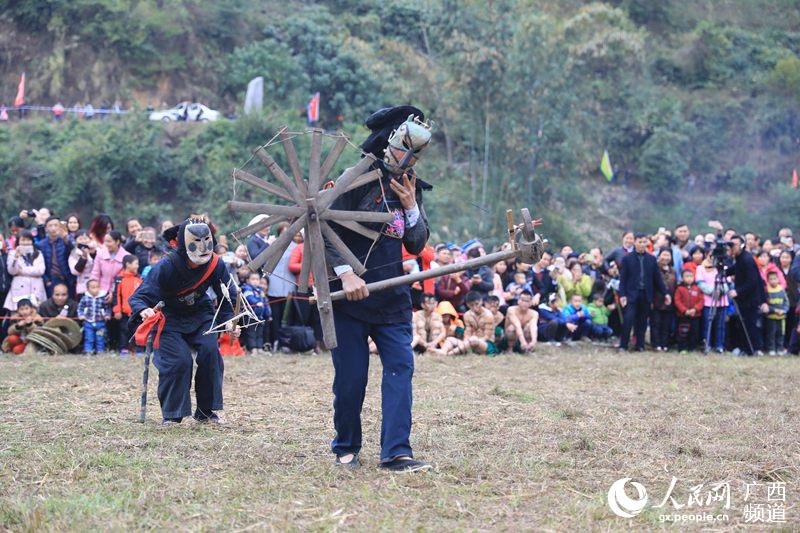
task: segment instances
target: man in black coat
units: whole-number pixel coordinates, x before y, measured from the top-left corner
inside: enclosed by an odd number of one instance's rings
[[[651,312],[655,291],[665,295],[665,302],[668,306],[671,302],[671,295],[669,295],[658,270],[656,258],[647,252],[649,240],[645,234],[635,234],[634,251],[625,255],[620,262],[620,282],[619,289],[620,303],[624,309],[623,324],[620,342],[620,350],[627,350],[632,327],[636,338],[636,348],[639,352],[644,350],[644,343],[648,317]]]
[[[747,335],[735,335],[735,345],[750,356],[761,350],[761,335],[757,324],[759,311],[765,314],[768,310],[766,290],[757,265],[750,252],[746,251],[744,238],[738,235],[731,237],[732,246],[731,250],[734,260],[733,270],[735,290],[729,291],[729,296],[734,299],[738,307]]]
[[[40,305],[39,310],[40,316],[47,318],[62,316],[70,318],[77,318],[77,302],[69,298],[68,286],[64,283],[57,283],[52,290],[52,296]]]
[[[423,205],[422,191],[433,188],[416,176],[413,166],[431,139],[430,127],[425,123],[422,111],[410,105],[380,109],[366,120],[366,126],[373,132],[362,145],[363,150],[377,158],[373,166],[383,174],[378,180],[345,192],[333,202],[331,208],[350,211],[389,212],[395,216],[392,223],[368,225],[380,234],[376,241],[335,223],[331,226],[357,258],[368,268],[361,279],[331,243],[326,244],[327,259],[338,278],[332,284],[332,290],[343,289],[347,300],[335,302],[333,307],[338,344],[332,351],[334,370],[334,422],[336,437],[331,444],[338,464],[353,468],[360,465],[358,457],[362,444],[361,414],[369,373],[370,358],[368,336],[377,344],[383,368],[381,390],[382,399],[381,450],[381,469],[397,472],[411,472],[431,469],[431,465],[413,458],[410,441],[414,358],[412,348],[412,305],[409,285],[405,285],[371,294],[366,287],[366,283],[402,276],[403,248],[414,255],[420,253],[428,240],[430,231]]]

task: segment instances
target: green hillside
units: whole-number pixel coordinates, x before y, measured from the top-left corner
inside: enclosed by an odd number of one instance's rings
[[[148,123],[143,112],[124,119],[56,124],[35,115],[0,126],[0,212],[4,215],[46,203],[61,212],[140,214],[145,218],[176,217],[200,208],[211,212],[226,230],[241,223],[222,208],[232,193],[230,171],[286,123],[294,132],[305,128],[302,112],[310,94],[320,91],[322,125],[331,128],[338,124],[358,143],[367,135],[361,123],[372,109],[396,103],[415,103],[436,123],[435,147],[420,165],[420,172],[437,187],[425,204],[440,238],[457,240],[476,235],[490,242],[502,239],[505,208],[529,206],[546,219],[546,235],[555,242],[610,244],[623,227],[649,229],[686,220],[699,230],[710,216],[764,233],[800,223],[799,192],[790,188],[791,171],[800,165],[800,5],[797,0],[621,0],[605,3],[529,0],[419,0],[289,2],[242,0],[7,0],[0,2],[0,102],[11,104],[21,70],[28,75],[27,101],[32,104],[121,102],[139,110],[192,98],[240,118],[246,84],[254,75],[266,78],[264,116],[204,125]],[[608,150],[618,178],[609,185],[597,169],[602,150]]]

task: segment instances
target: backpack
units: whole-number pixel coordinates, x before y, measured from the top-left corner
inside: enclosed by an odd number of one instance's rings
[[[283,325],[279,328],[277,334],[278,342],[281,347],[285,347],[296,352],[303,352],[313,350],[316,344],[316,341],[313,329],[308,324],[310,312],[310,308],[303,310],[300,301],[289,295],[284,313]]]

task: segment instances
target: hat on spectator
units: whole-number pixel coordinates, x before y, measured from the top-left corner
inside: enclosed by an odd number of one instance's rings
[[[265,214],[259,214],[252,218],[248,224],[249,225],[251,226],[269,217]]]
[[[471,249],[476,248],[482,248],[483,246],[481,242],[477,239],[473,239],[468,241],[462,246],[462,251],[465,253],[469,252]]]
[[[444,301],[440,301],[436,309],[437,314],[441,316],[450,315],[454,318],[458,318],[458,314],[455,309],[451,302],[446,300],[442,300]]]

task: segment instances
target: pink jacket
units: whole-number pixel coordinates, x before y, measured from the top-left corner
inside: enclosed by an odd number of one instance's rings
[[[776,272],[778,277],[778,282],[781,287],[785,290],[786,286],[785,276],[779,267],[775,263],[770,262],[766,267],[762,267],[758,264],[760,274],[764,283],[764,286],[767,287],[768,283],[767,277],[769,272]]]
[[[7,262],[9,274],[13,276],[12,284],[4,303],[4,307],[12,311],[16,311],[17,307],[17,300],[24,298],[31,299],[35,305],[39,305],[47,299],[44,283],[42,277],[45,272],[45,262],[42,254],[38,253],[32,265],[28,265],[22,257],[17,258],[13,251],[8,254]]]
[[[703,293],[704,297],[704,307],[712,307],[712,294],[718,270],[714,267],[706,268],[703,264],[696,266],[695,281]],[[726,284],[723,288],[725,292],[717,302],[717,307],[728,307],[728,302],[727,291],[730,287]]]
[[[109,293],[113,287],[114,279],[122,269],[122,260],[128,253],[125,249],[120,246],[113,258],[105,247],[98,248],[89,280],[99,280],[100,291],[104,293]]]

